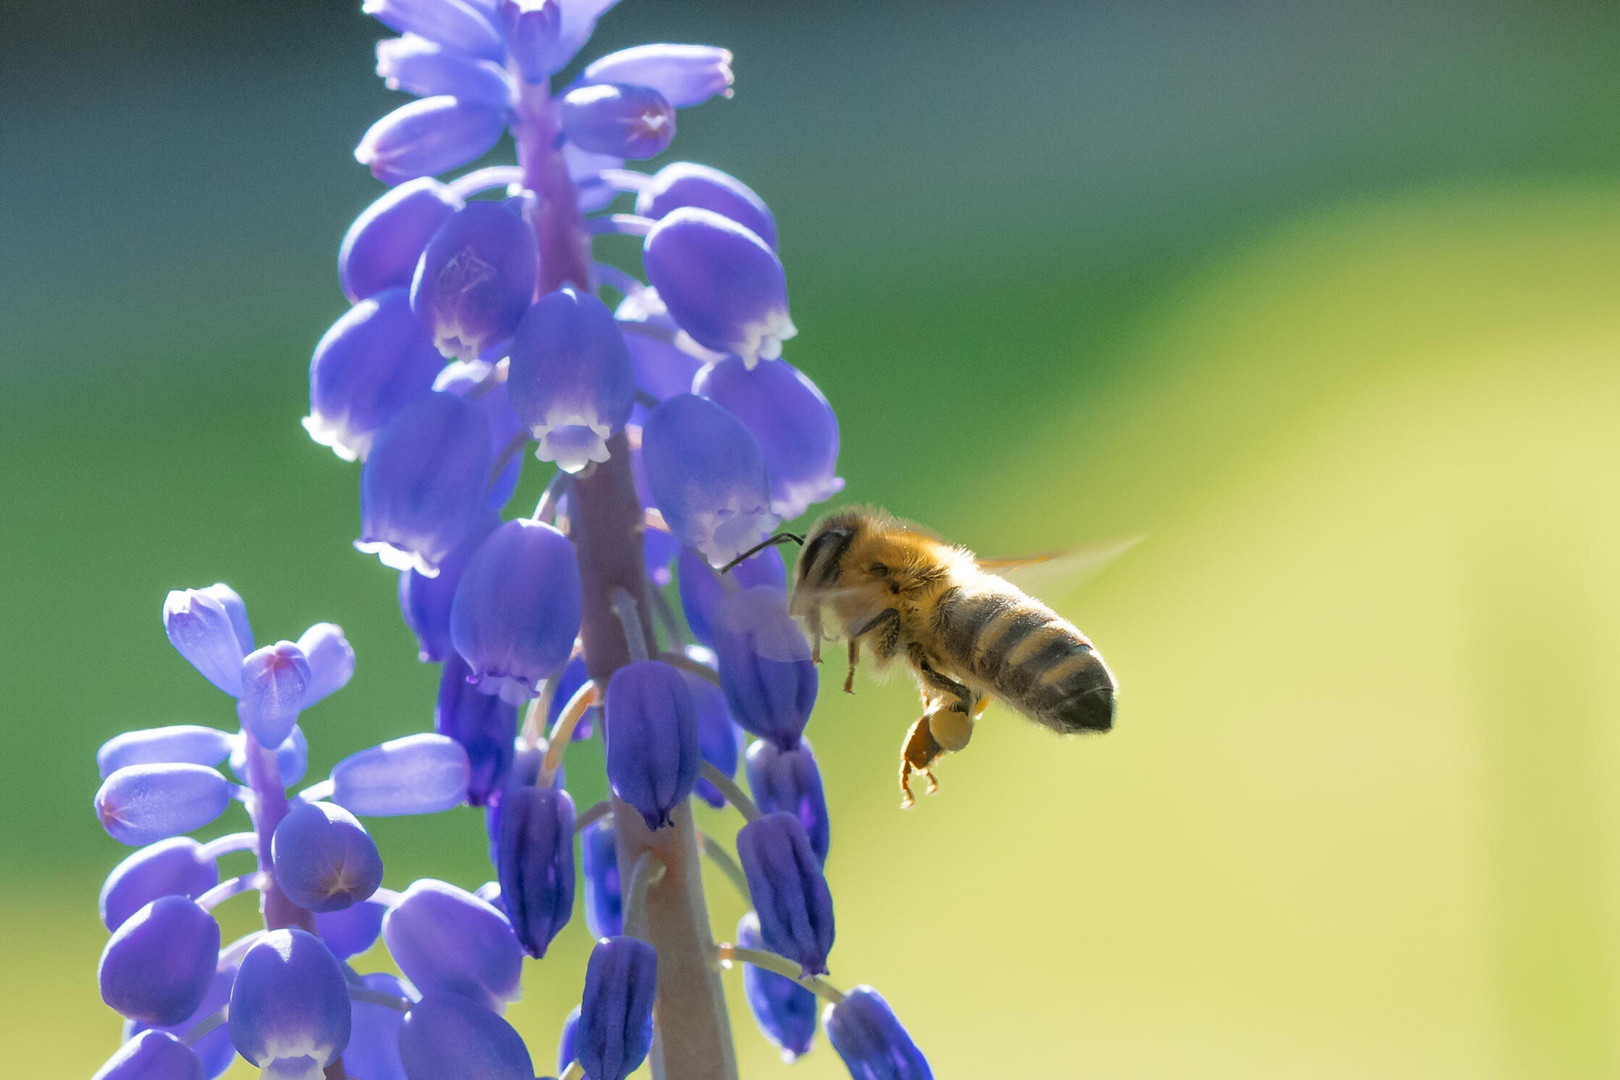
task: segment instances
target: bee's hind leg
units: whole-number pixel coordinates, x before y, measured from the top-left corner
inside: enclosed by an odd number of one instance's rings
[[[938,783],[932,772],[931,765],[945,752],[932,733],[929,716],[924,714],[911,726],[902,747],[899,775],[902,798],[902,809],[909,808],[914,802],[909,783],[912,773],[919,773],[928,779],[928,793],[933,794],[938,788]]]
[[[843,688],[845,694],[854,694],[853,685],[859,659],[860,647],[859,638],[851,637],[848,642],[848,669]]]

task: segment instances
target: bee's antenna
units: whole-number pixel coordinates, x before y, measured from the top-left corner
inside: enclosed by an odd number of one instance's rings
[[[791,541],[801,546],[805,543],[803,536],[787,532],[782,532],[772,536],[744,552],[720,568],[719,572],[723,574],[765,548]]]

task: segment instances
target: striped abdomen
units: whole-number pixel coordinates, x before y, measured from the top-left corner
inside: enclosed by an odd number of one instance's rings
[[[1080,631],[1044,605],[998,579],[991,579],[995,587],[982,590],[954,589],[937,608],[936,643],[954,669],[984,685],[1037,722],[1062,732],[1110,729],[1113,720],[1115,681],[1102,659]]]

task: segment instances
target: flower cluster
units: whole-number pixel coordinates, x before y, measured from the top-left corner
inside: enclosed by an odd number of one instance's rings
[[[612,0],[366,0],[365,10],[400,35],[377,45],[378,75],[417,99],[380,119],[355,153],[390,189],[358,217],[341,243],[338,278],[351,307],[321,338],[310,365],[309,435],[360,468],[360,549],[399,572],[399,606],[424,661],[441,669],[433,730],[360,751],[293,796],[308,759],[299,713],[348,681],[354,657],[336,626],[255,650],[242,602],[224,586],[170,595],[164,622],[178,650],[237,704],[238,732],[189,727],[125,734],[103,747],[98,813],[116,839],[145,846],[110,876],[102,905],[112,936],[102,963],[103,997],[129,1020],[128,1041],[100,1075],[128,1080],[219,1075],[235,1051],[276,1078],[313,1078],[338,1068],[367,1080],[533,1080],[531,1051],[501,1015],[518,993],[523,955],[540,959],[570,921],[579,890],[594,946],[580,1004],[563,1031],[560,1076],[625,1080],[674,1024],[688,1024],[653,1058],[660,1077],[734,1077],[715,964],[742,963],[744,993],[763,1033],[789,1060],[809,1050],[819,1024],[856,1079],[919,1080],[932,1074],[882,998],[864,986],[845,995],[826,981],[836,922],[824,868],[832,833],[817,760],[804,734],[818,693],[812,645],[789,612],[785,566],[774,548],[718,573],[776,526],[837,492],[838,425],[825,396],[781,355],[793,334],[775,219],[762,198],[734,177],[692,162],[628,168],[669,148],[680,111],[732,92],[731,53],[709,46],[646,44],[578,65],[575,59]],[[464,803],[484,808],[495,880],[474,893],[432,879],[391,891],[362,817],[439,812]],[[751,902],[734,944],[715,945],[702,900],[692,799],[742,814],[734,848],[707,836],[701,847]],[[579,810],[561,768],[569,743],[601,735],[611,801]],[[266,929],[222,947],[211,907],[250,890],[261,894]],[[529,450],[553,473],[532,514],[507,517]],[[183,835],[214,822],[235,797],[246,806],[254,828],[200,843]],[[380,936],[401,975],[358,972],[348,962]],[[641,242],[639,275],[597,260],[594,246]],[[517,160],[442,178],[490,153],[509,133]],[[252,850],[257,868],[221,882],[219,858]],[[230,757],[238,783],[215,768]]]

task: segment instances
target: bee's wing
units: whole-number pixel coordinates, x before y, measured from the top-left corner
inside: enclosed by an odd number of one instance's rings
[[[1076,585],[1096,575],[1143,540],[1143,535],[1100,541],[1065,549],[1014,558],[979,558],[975,561],[980,569],[1009,579],[1022,586],[1041,586],[1027,591],[1051,591],[1055,587],[1068,587]]]

